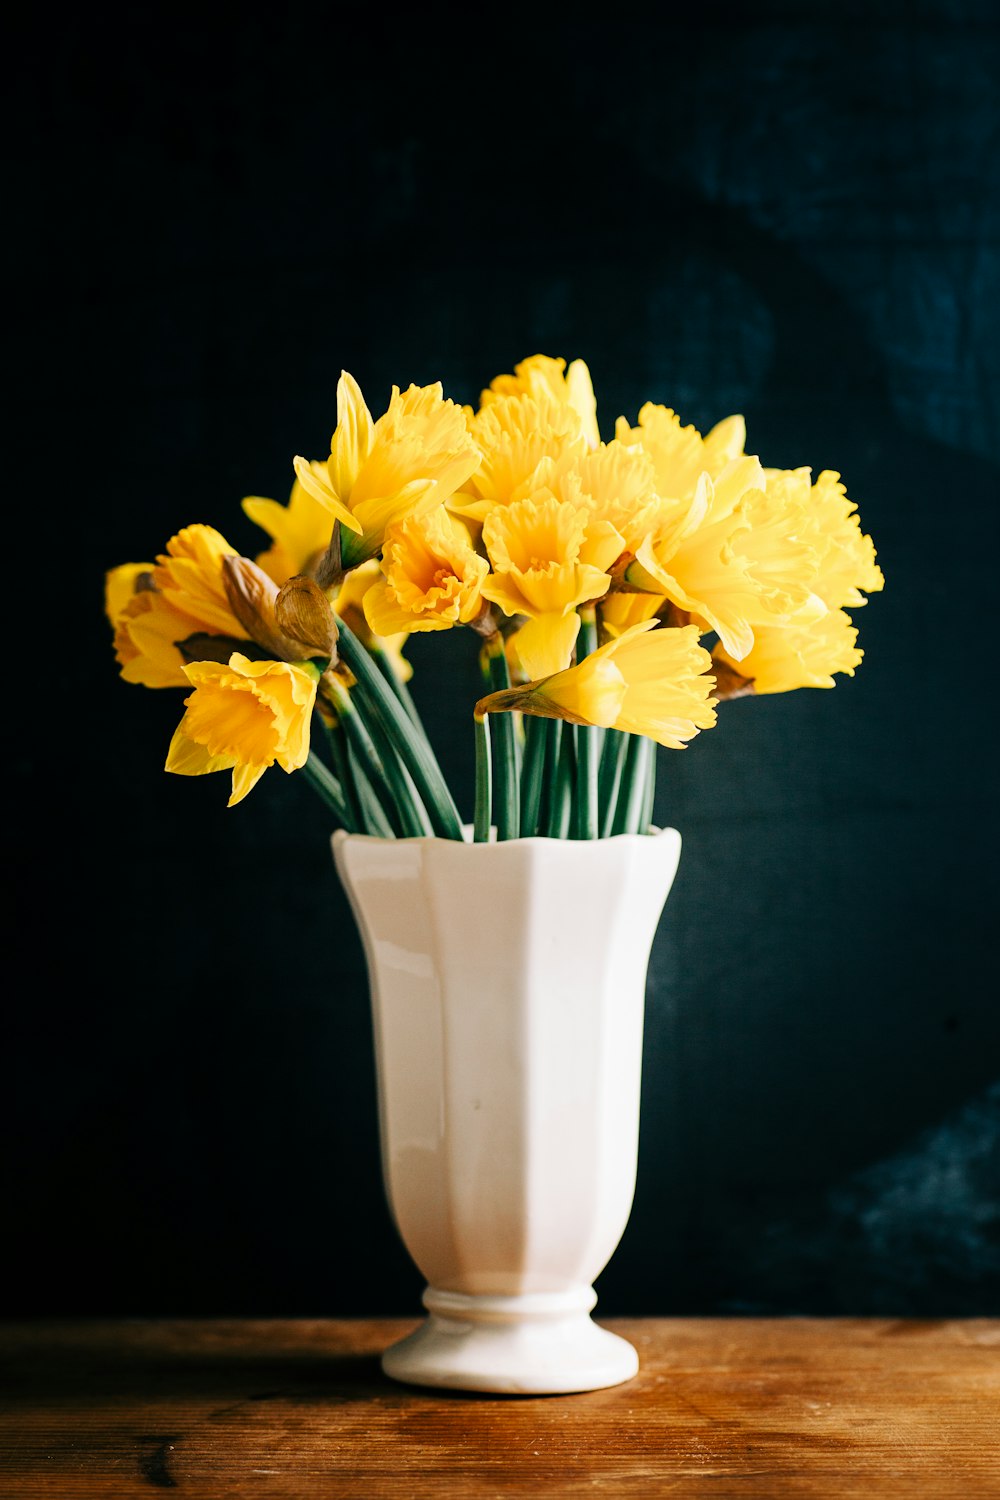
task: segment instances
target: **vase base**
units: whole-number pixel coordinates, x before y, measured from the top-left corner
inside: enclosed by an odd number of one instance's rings
[[[637,1352],[629,1342],[594,1323],[589,1315],[597,1299],[591,1287],[561,1293],[512,1296],[471,1296],[428,1288],[423,1299],[430,1315],[419,1328],[384,1352],[381,1363],[388,1377],[408,1384],[515,1395],[567,1394],[618,1385],[634,1377],[640,1367]]]

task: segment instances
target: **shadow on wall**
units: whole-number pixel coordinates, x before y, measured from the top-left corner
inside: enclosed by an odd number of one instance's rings
[[[908,1149],[851,1176],[816,1199],[794,1205],[791,1212],[753,1229],[744,1225],[741,1293],[721,1303],[724,1311],[765,1315],[793,1312],[907,1317],[926,1315],[929,1306],[946,1316],[1000,1316],[1000,1133],[1000,1086],[999,1082],[934,1127],[921,1133]]]

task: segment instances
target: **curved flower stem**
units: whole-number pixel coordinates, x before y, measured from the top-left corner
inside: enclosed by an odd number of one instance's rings
[[[612,832],[629,741],[628,733],[608,728],[605,732],[599,773],[598,796],[600,827],[600,837],[607,838]]]
[[[474,715],[475,745],[475,789],[474,842],[490,842],[492,818],[492,765],[489,715]]]
[[[600,757],[600,731],[592,726],[576,725],[574,735],[576,754],[576,782],[574,804],[573,832],[576,838],[590,840],[598,837],[598,765]],[[577,657],[578,661],[597,648],[596,612],[592,607],[580,609],[580,627],[577,645]]]
[[[391,839],[397,837],[398,821],[394,823],[387,814],[356,753],[348,741],[347,748],[351,773],[363,817],[363,830],[373,836]]]
[[[316,714],[316,718],[322,723],[333,764],[334,773],[340,782],[350,819],[349,832],[368,832],[367,823],[357,790],[351,766],[348,747],[345,741],[345,733],[339,721],[331,723]]]
[[[415,703],[406,684],[400,675],[390,655],[382,647],[372,646],[370,650],[372,657],[383,676],[389,684],[414,726],[426,742],[428,738]]]
[[[433,831],[430,819],[406,766],[397,752],[396,743],[379,717],[371,720],[371,741],[374,746],[397,812],[403,838],[430,835]],[[376,795],[380,789],[375,785]]]
[[[399,775],[401,768],[390,745],[388,754],[380,753],[367,729],[357,714],[351,693],[332,672],[323,679],[324,692],[331,700],[356,762],[377,799],[393,833],[406,835],[425,831],[415,810],[409,807],[409,791]]]
[[[498,841],[514,839],[520,836],[519,760],[514,719],[512,713],[506,712],[497,716],[494,748],[496,791],[496,820]],[[498,633],[487,639],[485,648],[492,691],[509,689],[511,684],[503,637]]]
[[[524,715],[525,745],[521,768],[521,801],[520,832],[522,837],[533,837],[538,832],[544,763],[547,740],[545,727],[550,721],[530,715]]]
[[[310,749],[307,759],[301,768],[307,780],[325,804],[334,814],[342,826],[350,830],[349,813],[340,784],[314,750]]]
[[[460,816],[432,749],[421,734],[415,733],[413,723],[378,669],[366,649],[338,616],[340,655],[357,680],[358,704],[378,749],[380,740],[396,751],[426,809],[433,832],[442,837],[465,841]]]

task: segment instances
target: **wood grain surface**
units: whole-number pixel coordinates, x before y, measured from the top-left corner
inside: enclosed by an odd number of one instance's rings
[[[923,1500],[992,1500],[1000,1491],[1000,1320],[680,1319],[605,1320],[640,1348],[641,1373],[623,1387],[573,1396],[497,1397],[409,1388],[390,1381],[380,1372],[379,1353],[415,1325],[411,1320],[179,1320],[9,1324],[1,1330],[0,1494],[6,1499],[140,1496],[171,1488],[193,1497],[371,1497],[644,1496],[725,1497],[919,1497]]]

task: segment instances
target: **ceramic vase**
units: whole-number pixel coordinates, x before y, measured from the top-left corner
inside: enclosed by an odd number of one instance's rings
[[[589,841],[532,838],[478,844],[431,837],[390,840],[338,831],[332,839],[334,860],[361,933],[370,984],[382,1167],[388,1204],[399,1236],[427,1283],[422,1325],[382,1355],[385,1374],[410,1384],[512,1394],[568,1393],[616,1385],[635,1375],[639,1358],[633,1345],[593,1321],[594,1281],[617,1247],[630,1215],[636,1179],[645,989],[651,946],[680,859],[680,834],[666,829]]]

